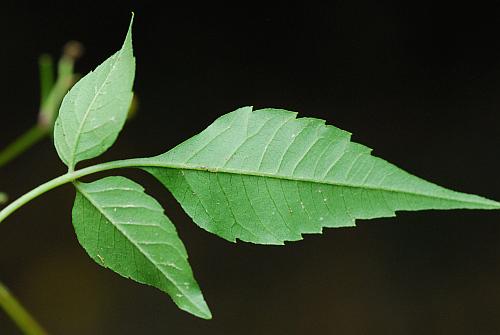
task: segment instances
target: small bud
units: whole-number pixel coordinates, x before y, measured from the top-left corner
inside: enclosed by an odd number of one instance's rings
[[[8,197],[7,194],[6,194],[2,192],[0,192],[0,204],[3,204],[7,202],[8,201]]]
[[[84,49],[83,44],[77,41],[68,41],[63,48],[63,57],[67,57],[75,61],[80,58],[83,54],[84,53]]]

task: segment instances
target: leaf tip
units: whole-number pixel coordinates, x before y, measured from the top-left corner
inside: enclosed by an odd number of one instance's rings
[[[133,11],[131,11],[131,17],[129,27],[129,31],[131,27],[132,27],[135,15],[135,12]]]
[[[206,320],[211,320],[213,317],[211,312],[208,308],[207,306],[206,310],[200,311],[202,312],[198,315],[202,318]]]
[[[132,35],[132,30],[135,14],[132,10],[128,29],[126,37],[124,43],[124,45],[127,45],[129,42],[131,45]]]
[[[184,306],[177,304],[179,308],[195,316],[203,319],[208,320],[212,319],[212,314],[207,304],[201,295],[200,294],[201,299],[200,300],[196,299],[190,301],[192,302],[188,305],[184,305]],[[174,302],[176,302],[174,298]]]
[[[500,210],[500,202],[486,198],[477,196],[474,198],[477,198],[481,201],[477,204],[479,204],[478,209],[485,209]]]

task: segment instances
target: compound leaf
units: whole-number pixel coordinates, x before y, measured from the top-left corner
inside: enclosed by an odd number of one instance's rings
[[[377,157],[372,156],[370,148],[350,141],[350,134],[333,126],[325,125],[323,120],[311,118],[296,118],[296,113],[275,109],[265,109],[253,111],[251,107],[244,107],[221,117],[205,130],[166,153],[149,159],[146,169],[165,185],[199,226],[230,241],[241,240],[255,243],[272,244],[281,244],[285,241],[302,239],[302,233],[320,233],[323,227],[355,226],[355,220],[394,216],[397,210],[452,209],[500,209],[500,203],[477,196],[452,191],[416,177]]]
[[[73,211],[73,223],[79,241],[91,258],[99,264],[135,281],[153,286],[169,294],[180,308],[202,318],[211,318],[211,314],[207,306],[187,260],[187,254],[184,246],[177,234],[175,227],[165,215],[161,206],[156,200],[144,193],[144,189],[134,182],[123,177],[109,177],[90,183],[75,183],[77,193]]]
[[[135,59],[133,55],[131,30],[133,19],[132,19],[124,43],[121,49],[94,70],[77,82],[64,98],[54,127],[54,141],[58,154],[71,171],[78,162],[98,156],[107,150],[114,143],[126,120],[129,107],[133,96],[132,89],[135,72]]]

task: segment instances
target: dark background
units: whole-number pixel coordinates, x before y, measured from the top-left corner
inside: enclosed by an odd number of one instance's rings
[[[139,115],[128,124],[114,147],[97,161],[159,154],[202,130],[217,117],[244,105],[287,108],[306,116],[317,117],[353,133],[354,140],[374,148],[374,153],[417,175],[453,189],[500,200],[499,170],[500,46],[500,8],[471,1],[464,5],[415,2],[338,1],[322,7],[313,4],[270,6],[242,5],[202,7],[195,5],[154,7],[146,4],[115,3],[114,8],[68,1],[63,8],[44,2],[43,7],[2,5],[0,20],[1,107],[0,146],[6,145],[36,121],[38,94],[37,56],[45,51],[57,56],[67,39],[81,40],[87,51],[76,69],[86,74],[121,46],[132,10],[136,12],[134,44],[137,61],[136,91],[140,99]],[[484,334],[500,334],[500,213],[491,211],[403,212],[395,218],[358,222],[358,229],[326,229],[323,235],[307,235],[304,240],[281,247],[228,243],[198,228],[171,197],[155,180],[141,172],[119,171],[147,186],[148,192],[158,197],[176,226],[190,254],[190,262],[215,317],[212,321],[201,320],[181,311],[161,291],[126,280],[94,263],[78,244],[69,218],[74,192],[68,185],[49,193],[26,206],[0,226],[0,277],[52,334]],[[15,197],[66,171],[48,139],[0,171],[0,189]],[[19,334],[9,319],[0,312],[0,334]]]

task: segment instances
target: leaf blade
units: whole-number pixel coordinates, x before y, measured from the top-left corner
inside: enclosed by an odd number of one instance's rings
[[[132,89],[135,73],[135,60],[133,53],[131,32],[133,21],[132,17],[126,37],[121,49],[76,83],[63,99],[54,129],[54,144],[61,159],[72,171],[78,162],[99,156],[113,145],[126,120],[128,109],[132,100]]]
[[[153,286],[167,293],[180,308],[202,318],[211,318],[211,314],[206,304],[187,260],[187,252],[172,223],[164,214],[161,206],[151,197],[146,194],[141,186],[124,177],[108,177],[91,183],[76,183],[77,193],[73,210],[73,224],[79,241],[92,259],[102,266],[109,268],[123,276],[144,284]]]
[[[371,155],[371,149],[350,141],[350,134],[332,126],[325,126],[322,120],[307,118],[296,119],[296,113],[273,109],[252,111],[249,106],[220,117],[205,130],[166,153],[149,159],[151,166],[145,168],[170,190],[184,209],[199,226],[230,241],[240,240],[257,243],[281,244],[285,241],[302,239],[302,233],[320,233],[323,227],[354,226],[355,220],[392,216],[399,210],[474,208],[481,209],[500,209],[500,203],[477,196],[449,190],[414,176],[379,158]]]

